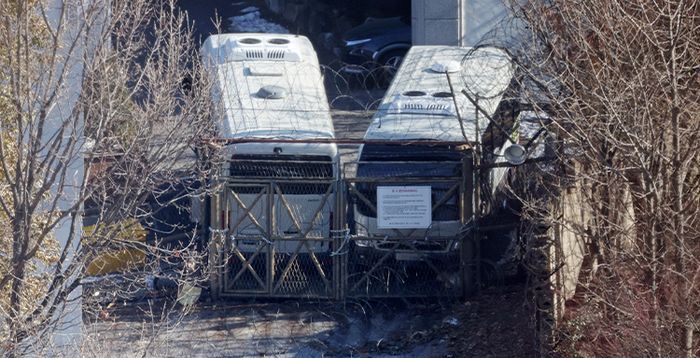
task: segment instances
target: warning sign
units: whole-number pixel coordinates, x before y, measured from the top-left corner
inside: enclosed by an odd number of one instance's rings
[[[379,229],[399,229],[428,228],[432,220],[431,186],[379,186],[377,189],[377,216]]]

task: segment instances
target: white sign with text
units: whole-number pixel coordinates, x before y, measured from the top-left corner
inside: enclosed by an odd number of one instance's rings
[[[432,219],[431,186],[377,186],[377,224],[379,229],[424,229],[430,226]]]

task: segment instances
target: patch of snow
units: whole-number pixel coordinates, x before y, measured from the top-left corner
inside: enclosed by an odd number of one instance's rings
[[[269,21],[261,17],[260,11],[253,11],[243,15],[230,17],[229,19],[230,25],[230,30],[233,32],[244,32],[267,33],[289,33],[289,30],[278,24]]]
[[[239,11],[239,13],[244,14],[251,13],[249,12],[259,11],[259,8],[258,8],[254,6],[249,6]]]
[[[525,139],[529,140],[535,137],[539,132],[542,127],[540,123],[529,121],[522,121],[519,128],[520,134]]]
[[[451,326],[457,326],[460,324],[459,319],[453,316],[448,316],[443,319],[443,323],[447,324]]]
[[[544,156],[548,135],[547,131],[543,129],[543,122],[548,121],[549,117],[545,114],[531,111],[525,111],[520,114],[520,121],[519,130],[522,141],[533,141],[529,149],[528,158],[538,158]]]

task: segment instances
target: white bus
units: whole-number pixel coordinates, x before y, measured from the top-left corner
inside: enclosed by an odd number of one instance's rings
[[[327,238],[331,229],[335,195],[327,195],[328,185],[301,181],[316,178],[319,183],[338,179],[338,147],[332,143],[334,136],[334,129],[317,56],[309,40],[304,36],[274,34],[240,33],[212,35],[202,44],[201,53],[204,63],[209,67],[213,80],[212,96],[223,112],[219,125],[219,135],[235,141],[224,150],[229,161],[223,173],[230,177],[233,183],[244,182],[248,179],[271,182],[280,181],[276,189],[256,202],[259,189],[230,186],[246,207],[253,207],[251,214],[255,220],[246,215],[242,206],[232,199],[227,221],[235,226],[229,234],[232,241],[241,251],[251,252],[264,243],[258,238],[263,237],[263,241],[275,239],[275,249],[279,252],[294,252],[301,238]],[[329,242],[312,240],[299,251],[328,252]],[[274,232],[267,233],[260,223],[274,220]],[[267,211],[269,199],[274,201],[272,216]],[[310,140],[306,143],[294,143],[295,140]],[[234,140],[253,140],[243,143]]]
[[[365,135],[365,143],[360,150],[357,171],[357,190],[371,202],[356,199],[353,212],[355,233],[370,240],[356,240],[357,246],[382,250],[394,249],[398,260],[420,259],[420,255],[408,254],[417,250],[426,253],[444,254],[453,252],[461,225],[459,191],[449,190],[453,185],[436,180],[432,184],[428,178],[458,178],[472,173],[462,173],[461,161],[465,155],[470,162],[474,152],[463,150],[482,138],[490,122],[461,91],[466,90],[488,116],[494,116],[514,75],[511,58],[504,51],[494,48],[473,48],[442,46],[414,46],[408,53],[378,109]],[[408,213],[414,216],[405,222],[385,218],[404,209],[395,207],[382,213],[377,186],[423,186],[415,190],[428,192],[412,203],[423,207],[423,219],[414,217],[421,212]],[[363,183],[360,178],[378,178],[385,177],[395,179],[385,184]],[[400,177],[426,179],[425,183],[400,183]],[[499,180],[504,176],[500,173],[490,177]],[[411,245],[397,244],[397,239]],[[501,153],[500,147],[495,154]]]

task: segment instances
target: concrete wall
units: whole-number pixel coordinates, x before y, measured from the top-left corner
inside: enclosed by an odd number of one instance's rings
[[[541,181],[541,171],[535,166],[521,166],[515,173],[513,189],[528,202],[535,200],[539,202],[537,211],[527,211],[529,223],[523,226],[521,234],[526,247],[524,260],[529,274],[528,290],[531,297],[538,349],[543,352],[549,351],[556,338],[553,333],[565,315],[569,304],[575,299],[581,278],[587,277],[596,264],[591,255],[591,242],[588,234],[592,221],[592,212],[586,193],[591,189],[581,181],[552,183]],[[575,171],[582,170],[577,165]],[[560,188],[556,185],[567,185]]]
[[[462,23],[461,25],[463,30],[460,45],[465,46],[471,46],[478,45],[485,36],[495,28],[499,27],[503,19],[507,17],[508,12],[502,0],[462,0],[464,3],[462,7]]]
[[[566,302],[574,297],[582,270],[586,266],[590,266],[589,240],[581,234],[590,220],[590,214],[585,208],[580,185],[575,185],[561,192],[555,197],[550,198],[550,215],[559,218],[551,223],[544,222],[542,228],[526,234],[527,250],[526,263],[530,276],[530,286],[534,307],[535,329],[540,351],[549,351],[554,343],[554,331],[565,314]]]
[[[413,45],[444,45],[473,46],[479,44],[481,39],[502,21],[507,12],[502,0],[412,0],[412,9],[411,9]]]
[[[461,15],[465,0],[412,0],[411,19],[412,17],[412,36],[414,45],[460,45],[463,37],[463,31],[462,26],[463,20]]]
[[[56,91],[56,97],[47,116],[42,140],[47,147],[58,144],[58,152],[64,153],[66,172],[61,179],[66,182],[52,185],[52,197],[58,197],[57,209],[66,210],[71,209],[79,198],[84,176],[83,146],[84,142],[82,118],[75,116],[77,102],[80,95],[83,76],[84,62],[91,59],[109,15],[109,0],[50,0],[46,9],[49,25],[55,30],[60,22],[64,22],[62,31],[58,33],[63,46],[58,50],[53,73],[64,71],[63,84],[59,86],[51,82],[48,89]],[[53,356],[77,357],[81,350],[83,330],[82,311],[82,291],[80,287],[70,292],[66,302],[60,305],[54,314],[57,323],[55,331],[50,332],[53,340],[40,355]],[[64,269],[69,272],[67,267],[74,263],[73,256],[78,248],[81,232],[82,221],[79,213],[73,213],[77,215],[74,228],[69,215],[56,226],[54,234],[62,248],[67,248]],[[78,277],[72,277],[67,279],[68,284]],[[85,21],[90,21],[89,30],[85,25]],[[70,138],[76,138],[74,144]]]
[[[550,283],[554,289],[555,294],[553,302],[553,309],[554,317],[557,322],[563,318],[565,309],[565,302],[573,298],[577,290],[581,271],[585,261],[590,259],[588,250],[589,240],[580,234],[585,230],[591,219],[581,191],[581,187],[577,185],[564,191],[559,199],[557,211],[561,216],[562,221],[552,228],[551,236],[552,242],[549,253],[549,272],[555,273],[550,278]]]

